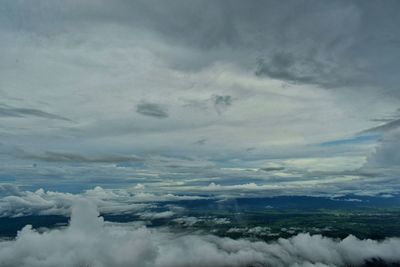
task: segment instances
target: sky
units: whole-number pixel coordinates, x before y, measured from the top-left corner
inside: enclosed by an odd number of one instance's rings
[[[224,196],[285,195],[341,195],[350,194],[390,196],[399,192],[400,156],[400,91],[398,87],[400,63],[399,1],[242,1],[198,0],[188,1],[122,0],[20,1],[2,0],[0,11],[0,179],[3,194],[21,188],[33,194],[48,194],[37,189],[76,193],[86,190],[125,189],[167,196],[219,195]]]

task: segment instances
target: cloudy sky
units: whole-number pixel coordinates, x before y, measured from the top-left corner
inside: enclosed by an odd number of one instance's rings
[[[55,1],[51,0],[27,1],[4,0],[0,9],[0,178],[3,185],[12,184],[31,190],[41,188],[60,191],[77,192],[100,185],[106,188],[132,188],[169,193],[186,194],[393,194],[400,190],[398,179],[400,158],[400,91],[398,87],[400,63],[399,1],[393,1],[210,1],[165,1],[87,0]]]

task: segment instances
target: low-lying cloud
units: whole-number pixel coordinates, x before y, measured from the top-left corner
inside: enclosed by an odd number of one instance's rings
[[[123,190],[108,190],[98,187],[86,191],[80,194],[76,194],[48,191],[41,189],[33,192],[29,191],[22,191],[14,186],[0,186],[0,196],[4,196],[0,200],[0,217],[17,217],[31,215],[58,215],[69,216],[72,206],[76,201],[83,200],[88,200],[96,204],[99,210],[103,214],[138,214],[147,218],[168,217],[172,216],[173,212],[160,213],[148,213],[152,207],[154,202],[174,201],[202,199],[205,197],[167,194],[155,194],[143,192],[140,188],[134,188]]]
[[[300,234],[288,239],[281,238],[271,243],[249,241],[242,239],[236,240],[209,235],[179,234],[165,230],[147,228],[105,223],[93,203],[79,200],[73,208],[69,226],[63,229],[48,230],[41,233],[33,229],[28,225],[21,230],[15,240],[0,242],[0,262],[2,266],[36,267],[57,266],[91,266],[95,267],[108,266],[173,267],[194,266],[291,266],[359,266],[372,259],[379,259],[389,263],[399,262],[400,238],[389,238],[382,241],[366,240],[360,240],[353,236],[349,236],[342,240],[327,238],[320,235]]]

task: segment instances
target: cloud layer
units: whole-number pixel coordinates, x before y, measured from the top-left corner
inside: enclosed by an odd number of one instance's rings
[[[64,117],[49,113],[41,110],[28,108],[19,108],[8,106],[9,105],[0,104],[0,117],[21,117],[19,118],[26,117],[31,117],[29,116],[36,117],[50,119],[55,119],[59,120],[70,121],[69,119]]]
[[[57,186],[74,190],[105,186],[148,184],[164,189],[160,184],[180,185],[179,190],[252,192],[276,188],[275,193],[301,193],[311,191],[393,191],[400,187],[398,180],[393,179],[399,171],[390,161],[393,154],[388,145],[398,147],[398,141],[389,132],[398,130],[400,97],[398,72],[400,59],[398,28],[398,1],[330,1],[326,4],[311,0],[259,1],[254,2],[209,0],[173,0],[166,3],[158,0],[108,1],[75,0],[58,2],[43,0],[37,2],[5,0],[4,8],[0,9],[0,77],[0,161],[0,180],[34,188],[52,189]],[[230,180],[222,168],[253,169],[267,167],[283,161],[307,165],[302,170],[251,174],[236,171]],[[333,172],[335,158],[341,158],[355,179],[342,177],[342,163]],[[183,161],[194,166],[212,166],[216,169],[205,168],[189,169],[181,166]],[[330,171],[330,175],[315,174],[324,167]],[[328,183],[337,173],[341,173],[335,183]],[[376,138],[364,138],[373,132]]]
[[[156,202],[190,200],[205,199],[205,197],[167,194],[158,194],[146,193],[139,187],[123,190],[106,190],[100,187],[96,187],[93,189],[87,190],[81,194],[76,194],[46,191],[40,189],[34,192],[28,191],[21,191],[17,188],[13,186],[0,186],[0,193],[3,197],[0,200],[0,217],[17,217],[31,215],[60,215],[67,216],[70,214],[72,205],[77,201],[82,200],[90,201],[96,204],[99,210],[103,214],[113,215],[134,214],[140,214],[143,218],[166,217],[173,215],[171,211],[162,214],[154,214],[148,211],[154,206],[150,203]]]

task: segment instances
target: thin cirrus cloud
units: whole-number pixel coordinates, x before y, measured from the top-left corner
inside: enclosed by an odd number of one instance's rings
[[[68,118],[54,114],[43,111],[38,109],[26,108],[18,108],[3,104],[0,104],[0,117],[14,117],[19,118],[32,117],[36,117],[50,119],[61,120],[70,122],[73,121]]]
[[[38,160],[48,162],[53,162],[76,163],[110,163],[133,162],[140,162],[144,160],[136,156],[122,155],[97,155],[91,156],[73,153],[64,152],[46,151],[44,153],[36,154],[31,153],[24,151],[19,151],[19,157],[32,160]]]
[[[400,127],[400,119],[393,119],[381,125],[364,130],[361,132],[359,133],[361,134],[368,133],[385,132],[390,131],[396,129]]]

